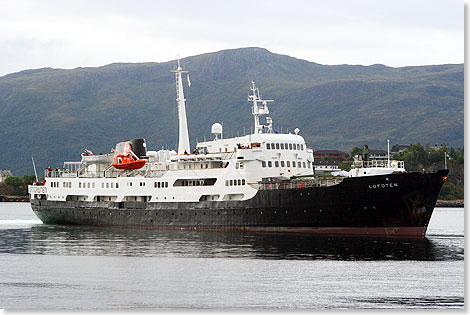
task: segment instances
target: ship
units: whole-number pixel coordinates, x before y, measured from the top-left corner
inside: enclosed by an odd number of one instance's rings
[[[184,71],[178,61],[175,69],[176,89],[176,101],[178,108],[178,149],[148,150],[145,138],[127,140],[119,143],[109,153],[95,155],[89,149],[82,153],[80,162],[65,162],[62,169],[45,169],[43,182],[28,186],[31,208],[44,224],[78,225],[105,227],[275,233],[296,233],[332,235],[424,238],[439,194],[448,174],[446,169],[429,172],[406,172],[403,161],[391,160],[389,153],[386,160],[370,160],[366,153],[356,156],[349,172],[340,172],[335,176],[315,173],[313,149],[307,145],[298,128],[283,133],[273,129],[273,119],[267,116],[263,125],[261,117],[269,114],[268,104],[274,100],[263,99],[255,83],[251,81],[249,99],[255,124],[249,134],[225,139],[222,124],[215,122],[211,127],[211,140],[196,143],[195,150],[190,150],[183,82]]]

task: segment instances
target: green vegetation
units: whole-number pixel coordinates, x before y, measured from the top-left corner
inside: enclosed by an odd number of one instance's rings
[[[24,175],[23,177],[13,176],[9,176],[6,178],[4,183],[0,183],[0,195],[4,195],[27,196],[28,192],[27,186],[32,184],[35,180],[35,175]]]
[[[359,143],[368,143],[370,148],[377,147],[390,138],[396,143],[425,142],[445,142],[456,147],[463,146],[464,64],[392,68],[381,65],[363,66],[340,65],[328,66],[273,53],[261,48],[243,48],[223,51],[185,58],[181,62],[183,67],[190,71],[192,86],[186,90],[188,122],[191,143],[211,138],[210,127],[214,122],[223,122],[225,137],[249,131],[253,124],[250,107],[246,100],[251,79],[256,82],[264,98],[276,100],[270,107],[270,115],[274,121],[274,128],[293,131],[297,126],[309,145],[315,147],[334,147],[345,150]],[[29,70],[0,77],[0,130],[2,146],[0,157],[4,168],[19,174],[32,173],[31,156],[35,159],[38,171],[47,167],[62,167],[62,161],[79,161],[82,150],[88,148],[96,153],[107,152],[118,142],[132,138],[145,137],[151,150],[167,145],[174,148],[177,140],[177,114],[174,75],[170,72],[175,66],[174,62],[161,63],[113,64],[96,68],[79,68],[71,70],[49,69]]]
[[[464,199],[464,149],[462,148],[454,149],[453,147],[449,149],[447,145],[445,145],[438,147],[433,147],[428,144],[424,146],[418,143],[392,157],[395,159],[405,161],[405,168],[409,171],[423,171],[421,170],[432,171],[438,169],[443,169],[445,165],[444,159],[446,151],[448,155],[447,162],[447,167],[449,170],[449,174],[438,199],[447,200]]]

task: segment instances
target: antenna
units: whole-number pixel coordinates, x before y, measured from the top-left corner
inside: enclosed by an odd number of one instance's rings
[[[38,182],[38,178],[36,169],[34,159],[32,155],[32,162],[35,175],[36,179],[36,182]]]
[[[389,169],[390,165],[390,141],[388,138],[387,143],[387,166]]]

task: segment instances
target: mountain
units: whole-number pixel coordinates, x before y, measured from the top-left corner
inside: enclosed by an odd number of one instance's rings
[[[264,98],[276,100],[269,106],[276,130],[282,126],[282,131],[298,129],[314,149],[336,148],[346,150],[353,146],[367,144],[373,148],[386,148],[386,139],[390,139],[392,144],[427,143],[446,143],[458,147],[463,146],[464,132],[464,64],[455,64],[394,68],[381,65],[340,65],[328,66],[273,53],[261,48],[240,48],[189,57],[181,60],[182,67],[190,71],[191,87],[186,89],[188,124],[192,146],[210,135],[210,128],[213,122],[223,122],[225,137],[249,131],[253,124],[250,105],[247,101],[250,81],[255,80]],[[16,176],[32,172],[31,157],[33,155],[39,170],[48,167],[61,167],[63,161],[78,161],[83,150],[87,148],[97,153],[108,152],[119,141],[141,137],[146,138],[149,148],[157,149],[165,145],[174,148],[177,142],[177,112],[174,74],[170,72],[175,66],[175,61],[162,63],[117,63],[95,68],[80,68],[69,70],[46,68],[19,72],[0,77],[0,169],[11,169]]]

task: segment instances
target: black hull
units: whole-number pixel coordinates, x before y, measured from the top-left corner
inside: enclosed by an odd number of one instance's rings
[[[448,170],[442,170],[432,173],[406,173],[344,179],[340,184],[328,187],[315,187],[300,189],[261,190],[253,198],[243,201],[163,202],[159,203],[145,202],[100,202],[31,200],[33,210],[44,223],[165,229],[183,229],[306,233],[356,235],[371,235],[417,237],[424,237],[426,230]]]

